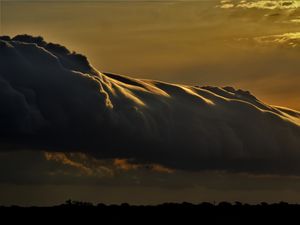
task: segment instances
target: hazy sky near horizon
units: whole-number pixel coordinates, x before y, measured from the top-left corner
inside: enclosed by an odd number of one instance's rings
[[[72,50],[86,55],[91,63],[99,70],[141,78],[162,80],[170,82],[204,86],[232,86],[249,91],[267,103],[284,106],[300,110],[300,65],[299,61],[300,39],[300,1],[253,0],[235,1],[228,0],[188,1],[144,1],[140,0],[102,1],[54,1],[1,0],[1,35],[31,34],[43,36],[46,41],[61,44]],[[31,205],[56,204],[69,198],[94,202],[117,203],[125,201],[137,204],[149,203],[153,204],[168,201],[244,201],[251,202],[270,201],[281,201],[300,202],[300,177],[242,174],[232,174],[213,172],[197,172],[193,173],[168,171],[163,168],[141,169],[130,166],[124,161],[103,162],[88,158],[84,155],[74,154],[35,152],[30,150],[10,153],[0,151],[0,204],[16,204]]]

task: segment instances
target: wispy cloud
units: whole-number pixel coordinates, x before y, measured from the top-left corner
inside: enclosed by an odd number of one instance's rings
[[[113,164],[116,168],[116,169],[120,169],[126,171],[141,169],[146,169],[154,172],[163,173],[172,173],[175,171],[171,169],[158,164],[141,164],[131,163],[129,160],[125,159],[114,159]]]
[[[254,39],[257,43],[264,44],[274,44],[280,46],[285,46],[294,48],[300,46],[300,32],[295,32],[293,33],[288,33],[273,35],[269,35],[265,36],[255,37]]]
[[[298,18],[294,18],[290,20],[290,22],[295,23],[300,23],[300,17],[296,17]]]
[[[235,4],[230,0],[222,0],[220,3],[220,5],[218,5],[219,7],[224,9],[233,8],[235,7]]]
[[[222,0],[219,5],[220,8],[225,8],[223,9],[232,8],[246,8],[250,9],[254,8],[261,9],[270,9],[268,10],[277,9],[295,9],[300,7],[300,2],[295,0],[247,0],[236,1],[234,0]]]
[[[80,153],[73,153],[51,152],[45,152],[44,155],[46,160],[49,161],[54,161],[61,164],[66,165],[75,169],[79,172],[78,175],[89,176],[102,177],[113,176],[114,172],[112,168],[109,168],[104,161],[98,160],[92,157],[87,156],[86,154]],[[55,172],[51,172],[52,175],[55,175]]]

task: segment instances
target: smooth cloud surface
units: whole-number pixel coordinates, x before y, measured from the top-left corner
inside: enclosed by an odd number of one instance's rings
[[[1,37],[0,48],[0,121],[1,149],[30,149],[69,152],[83,152],[99,159],[121,158],[126,159],[133,164],[158,164],[167,168],[198,171],[205,170],[222,170],[233,172],[288,174],[300,175],[300,113],[286,108],[270,106],[261,102],[248,92],[228,87],[223,88],[213,87],[197,87],[173,84],[156,81],[135,79],[129,77],[99,72],[92,67],[84,56],[71,52],[61,45],[46,43],[43,39],[29,36],[18,36],[12,39],[8,37]]]

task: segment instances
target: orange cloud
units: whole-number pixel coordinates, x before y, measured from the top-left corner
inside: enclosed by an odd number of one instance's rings
[[[97,160],[93,158],[90,159],[86,154],[78,153],[68,153],[70,154],[65,153],[55,152],[53,153],[49,152],[45,152],[44,155],[47,161],[55,161],[71,167],[75,168],[79,170],[81,174],[91,176],[101,176],[99,177],[110,175],[108,176],[113,176],[113,171],[109,168],[103,165],[104,163],[99,160]]]
[[[152,170],[156,172],[163,173],[174,173],[174,170],[171,169],[158,164],[154,164],[153,166],[152,164]]]
[[[127,171],[132,170],[138,169],[139,167],[139,165],[130,163],[125,159],[115,159],[113,163],[115,167],[116,166],[119,169]]]
[[[119,169],[127,171],[132,170],[140,169],[145,168],[155,172],[162,173],[172,173],[175,171],[171,169],[158,164],[136,164],[128,162],[128,160],[124,159],[115,159],[113,164]]]

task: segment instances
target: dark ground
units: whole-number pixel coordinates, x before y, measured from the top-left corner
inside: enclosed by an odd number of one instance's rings
[[[275,204],[271,204],[263,203],[256,205],[243,204],[238,202],[234,204],[223,202],[217,205],[209,203],[194,204],[186,203],[178,204],[170,203],[154,206],[131,206],[125,203],[120,205],[106,205],[102,204],[94,205],[82,202],[67,201],[66,203],[58,206],[48,207],[20,207],[16,206],[6,207],[0,207],[0,215],[2,220],[9,219],[10,223],[22,221],[23,223],[28,222],[43,224],[46,223],[60,223],[64,222],[71,223],[79,223],[88,224],[92,223],[97,224],[152,224],[162,225],[169,224],[300,224],[300,205],[295,205],[282,202]]]

